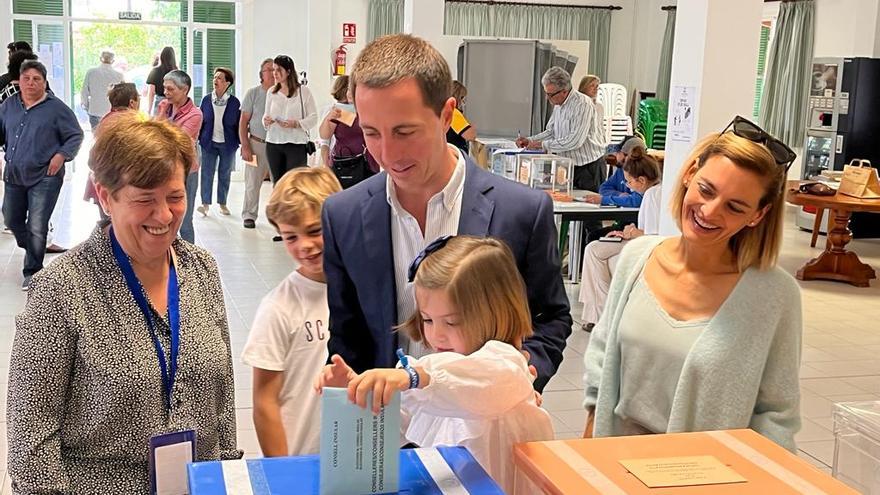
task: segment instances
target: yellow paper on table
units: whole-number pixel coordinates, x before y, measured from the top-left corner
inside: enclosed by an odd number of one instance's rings
[[[677,457],[634,459],[623,460],[619,461],[628,471],[650,488],[690,486],[744,482],[748,481],[713,456],[691,456],[689,457]]]

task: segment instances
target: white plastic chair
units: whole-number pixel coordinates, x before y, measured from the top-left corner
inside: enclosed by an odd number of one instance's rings
[[[612,116],[626,116],[627,89],[622,85],[614,83],[601,83],[598,88],[597,101],[603,105],[606,118]]]

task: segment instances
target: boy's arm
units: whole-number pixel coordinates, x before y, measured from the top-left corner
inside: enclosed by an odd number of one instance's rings
[[[285,431],[281,417],[280,404],[278,398],[283,382],[283,371],[272,371],[254,367],[253,372],[253,420],[262,452],[265,457],[285,456],[289,454]]]

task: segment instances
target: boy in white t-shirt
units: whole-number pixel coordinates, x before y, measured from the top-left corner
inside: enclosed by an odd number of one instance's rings
[[[265,457],[312,454],[319,452],[320,412],[320,398],[312,389],[314,378],[328,361],[327,342],[329,336],[327,291],[323,269],[323,241],[321,229],[321,206],[328,196],[341,190],[338,180],[327,168],[300,168],[290,171],[276,184],[266,209],[268,220],[278,230],[290,255],[300,266],[263,299],[257,312],[242,357],[244,363],[253,366],[253,417],[259,442]]]

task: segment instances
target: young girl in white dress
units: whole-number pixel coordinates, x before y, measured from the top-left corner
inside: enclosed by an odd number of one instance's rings
[[[347,387],[350,400],[377,413],[383,403],[389,403],[394,392],[401,390],[402,430],[406,440],[421,447],[465,446],[507,494],[513,492],[513,445],[521,442],[553,440],[553,431],[549,414],[538,405],[526,356],[521,351],[523,339],[533,333],[525,286],[508,247],[497,239],[460,236],[441,238],[431,243],[410,266],[410,279],[414,282],[417,311],[401,328],[412,340],[423,341],[435,352],[419,359],[401,359],[402,368],[370,370],[358,375],[336,354],[318,378],[316,386]],[[367,403],[367,392],[373,392],[371,404]]]

